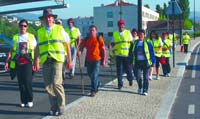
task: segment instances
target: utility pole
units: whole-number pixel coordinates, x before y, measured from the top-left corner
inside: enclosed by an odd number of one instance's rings
[[[138,30],[141,29],[142,29],[142,0],[138,0]]]
[[[120,17],[121,20],[122,18],[122,0],[119,0],[118,5],[119,3],[120,9],[120,13],[119,11]]]

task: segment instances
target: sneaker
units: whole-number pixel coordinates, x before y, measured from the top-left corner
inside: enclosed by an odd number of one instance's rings
[[[53,116],[54,115],[54,111],[52,110],[50,110],[49,113],[50,116]]]
[[[149,80],[152,80],[152,76],[149,76]]]
[[[159,80],[160,79],[159,75],[156,75],[156,80]]]
[[[170,77],[170,73],[169,74],[168,72],[167,77]]]
[[[26,104],[22,103],[21,102],[20,107],[24,108],[22,107],[25,107],[25,105]]]
[[[59,115],[63,115],[65,111],[64,108],[60,108],[59,111]]]
[[[145,97],[146,96],[149,94],[146,92],[143,93]]]
[[[93,92],[89,95],[92,97],[96,96],[95,95],[95,93]]]
[[[59,111],[55,111],[54,114],[54,116],[59,116],[59,114],[60,116]]]
[[[30,108],[33,107],[33,102],[28,102],[26,106]]]
[[[142,89],[138,89],[137,93],[140,94],[142,94]]]
[[[129,86],[132,86],[133,85],[133,81],[129,81]]]

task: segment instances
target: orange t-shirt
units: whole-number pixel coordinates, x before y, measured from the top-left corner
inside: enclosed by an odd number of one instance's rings
[[[90,37],[86,39],[82,40],[81,45],[82,48],[86,47],[85,48],[87,49],[86,54],[86,61],[97,61],[101,59],[100,52],[100,48],[103,47],[104,47],[104,41],[102,37],[100,36],[99,35],[99,39],[98,41],[97,37]]]

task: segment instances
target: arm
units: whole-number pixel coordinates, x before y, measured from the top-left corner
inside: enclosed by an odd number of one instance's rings
[[[66,49],[65,49],[67,53],[68,62],[66,67],[69,69],[73,68],[72,67],[71,58],[71,51],[70,44],[67,42],[64,43],[64,44],[66,47]]]
[[[6,58],[4,69],[7,71],[9,68],[9,63],[8,65],[10,58],[11,60],[11,53],[12,49],[10,49],[10,51],[8,53],[7,60]]]
[[[151,43],[148,43],[150,55],[150,58],[152,62],[152,65],[155,66],[156,62],[155,54],[154,51],[153,47]]]
[[[100,53],[102,60],[102,66],[104,67],[106,64],[106,49],[103,38],[102,37],[98,38],[100,39]]]
[[[32,71],[39,71],[40,67],[39,53],[39,49],[37,45],[34,51],[34,63],[32,64],[34,64],[32,69],[34,70]]]

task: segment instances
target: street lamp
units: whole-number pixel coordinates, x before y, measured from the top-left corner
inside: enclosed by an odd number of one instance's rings
[[[138,29],[142,29],[142,0],[138,0]]]
[[[194,36],[194,41],[195,39],[195,0],[194,1],[194,22],[193,26]]]
[[[120,5],[120,10],[119,15],[120,13],[120,19],[122,19],[122,0],[119,0],[118,3],[119,7]]]

